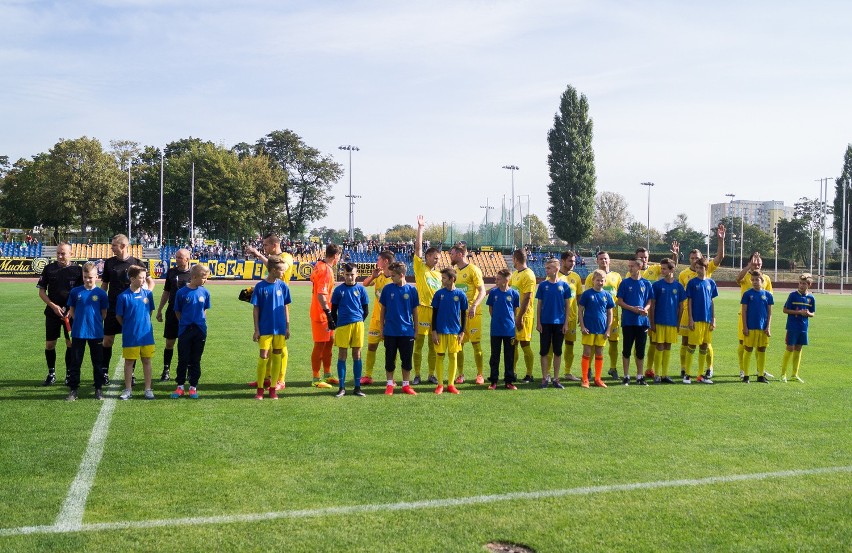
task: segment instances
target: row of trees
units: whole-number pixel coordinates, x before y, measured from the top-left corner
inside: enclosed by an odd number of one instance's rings
[[[43,226],[60,233],[77,228],[85,235],[91,228],[104,237],[128,229],[128,169],[130,178],[132,228],[153,235],[159,234],[161,166],[162,161],[164,235],[186,237],[190,234],[190,192],[193,170],[195,187],[195,227],[209,237],[248,236],[273,231],[292,236],[304,236],[310,223],[325,216],[331,197],[331,187],[343,175],[343,168],[330,157],[309,146],[293,130],[272,131],[252,144],[243,142],[230,148],[192,137],[171,142],[163,150],[129,141],[113,141],[107,151],[97,139],[85,137],[60,141],[47,152],[10,164],[7,158],[0,159],[0,217],[6,226],[28,227]]]

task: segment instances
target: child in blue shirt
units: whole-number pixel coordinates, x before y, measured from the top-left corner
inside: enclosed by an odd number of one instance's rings
[[[154,300],[152,292],[145,287],[147,272],[142,266],[132,265],[127,272],[131,285],[119,295],[116,301],[116,319],[122,329],[122,354],[125,360],[124,372],[125,390],[118,398],[128,400],[132,395],[133,368],[136,360],[141,359],[143,367],[145,389],[144,394],[145,399],[154,399],[151,381],[151,359],[154,353],[154,339],[151,315],[154,309]]]
[[[97,265],[90,261],[83,265],[82,272],[83,285],[74,288],[70,291],[67,302],[69,309],[68,317],[72,320],[71,336],[72,362],[69,367],[68,378],[69,394],[65,400],[72,401],[77,399],[82,364],[86,345],[88,344],[92,363],[95,392],[95,399],[103,400],[102,389],[104,382],[104,374],[102,368],[102,356],[103,322],[106,316],[109,302],[107,293],[95,285],[97,274]]]
[[[550,258],[545,265],[546,279],[538,287],[536,291],[536,328],[540,335],[540,352],[542,375],[541,388],[546,388],[551,381],[550,371],[551,367],[549,354],[552,348],[553,354],[553,372],[552,387],[559,389],[565,388],[559,381],[559,370],[561,365],[562,347],[568,326],[568,315],[570,308],[571,289],[566,281],[557,280],[560,262],[557,258]]]
[[[786,374],[789,363],[792,359],[793,365],[792,378],[800,382],[805,382],[799,375],[799,371],[803,346],[808,345],[808,337],[809,319],[815,315],[815,297],[808,292],[812,282],[812,276],[808,273],[804,273],[799,277],[798,289],[790,294],[783,308],[783,312],[788,315],[786,325],[785,350],[782,363],[782,382],[787,382]]]
[[[648,316],[653,295],[651,284],[647,279],[641,277],[640,269],[643,264],[642,260],[634,259],[628,261],[628,275],[620,284],[617,291],[617,303],[622,309],[621,323],[624,342],[622,353],[623,375],[622,381],[624,385],[629,385],[629,367],[631,352],[635,346],[636,368],[636,384],[641,385],[648,385],[644,376],[644,357],[647,340],[647,332],[650,326],[650,321]]]
[[[454,384],[457,368],[457,354],[461,349],[469,305],[465,292],[454,287],[458,273],[452,268],[446,268],[441,271],[442,288],[436,291],[433,297],[431,305],[432,309],[431,336],[432,341],[435,346],[436,358],[436,374],[438,381],[435,393],[439,394],[443,393],[443,364],[444,356],[448,356],[448,392],[455,394],[460,394]]]
[[[651,347],[656,347],[658,353],[655,357],[654,362],[655,382],[670,384],[674,381],[668,376],[672,345],[678,341],[678,329],[686,296],[685,288],[674,278],[675,262],[670,259],[663,259],[660,265],[661,278],[652,284],[653,294],[651,300],[650,325]]]
[[[594,371],[594,382],[597,387],[607,388],[602,379],[603,357],[603,347],[609,339],[610,331],[612,326],[614,303],[611,294],[603,289],[607,274],[604,270],[599,269],[590,274],[592,287],[585,290],[578,301],[578,319],[581,328],[583,349],[581,369],[582,373],[581,387],[589,389],[589,370],[593,351],[595,356]]]
[[[362,368],[361,351],[364,339],[364,322],[367,318],[369,301],[366,289],[362,284],[356,282],[358,274],[357,267],[350,263],[344,263],[343,268],[344,283],[335,288],[331,296],[331,320],[336,327],[334,335],[334,344],[338,349],[337,369],[339,385],[338,398],[345,395],[346,363],[349,349],[352,349],[354,384],[354,395],[361,397],[365,396],[361,389],[361,380]]]
[[[270,255],[267,260],[267,278],[255,285],[252,297],[254,328],[253,340],[259,344],[259,358],[256,365],[257,385],[255,399],[262,400],[264,396],[263,385],[269,358],[273,359],[268,394],[270,399],[277,400],[278,396],[276,387],[283,365],[283,351],[290,336],[289,321],[289,308],[291,297],[288,286],[281,279],[286,269],[286,264],[279,255]]]
[[[489,363],[490,367],[489,390],[496,390],[499,379],[499,366],[501,349],[503,350],[504,364],[504,382],[507,389],[516,390],[515,382],[514,360],[516,323],[515,314],[520,305],[520,296],[517,290],[509,287],[510,271],[504,268],[498,271],[495,277],[496,286],[489,291],[486,303],[489,307],[489,313],[491,318],[490,329],[491,351]]]
[[[201,373],[200,361],[204,351],[207,335],[206,312],[210,307],[210,293],[203,287],[210,273],[210,269],[204,264],[196,264],[190,270],[190,283],[177,291],[174,304],[174,313],[178,321],[178,363],[176,383],[177,387],[170,397],[176,399],[184,395],[184,387],[188,371],[190,387],[188,395],[190,399],[199,399],[197,388]]]
[[[697,276],[689,281],[686,287],[689,335],[685,361],[685,372],[683,380],[683,384],[690,384],[690,366],[697,346],[699,350],[697,381],[706,384],[714,383],[704,371],[707,358],[708,347],[712,340],[712,332],[716,327],[715,310],[713,299],[718,296],[716,282],[705,275],[709,264],[704,258],[696,260],[695,269]]]
[[[771,333],[770,329],[772,313],[773,295],[763,288],[763,274],[758,270],[752,270],[751,275],[752,288],[744,293],[741,300],[742,310],[741,316],[744,339],[743,344],[745,349],[743,359],[743,382],[748,383],[751,352],[756,348],[756,353],[758,377],[757,382],[768,383],[765,374],[765,353]]]
[[[415,331],[418,327],[418,314],[419,296],[415,286],[405,282],[406,266],[403,262],[393,262],[387,267],[391,274],[392,283],[384,287],[379,298],[380,326],[385,345],[385,366],[387,381],[385,395],[392,395],[395,387],[394,376],[396,355],[399,351],[403,376],[402,391],[409,395],[416,395],[409,382],[415,338]]]

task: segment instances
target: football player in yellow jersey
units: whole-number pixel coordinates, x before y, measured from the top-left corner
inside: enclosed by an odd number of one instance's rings
[[[614,380],[621,381],[618,374],[617,363],[621,356],[618,347],[620,322],[619,309],[613,309],[613,318],[608,341],[608,355],[610,363],[610,367],[608,373]],[[617,290],[622,280],[621,275],[613,271],[610,271],[610,258],[608,252],[601,251],[596,254],[596,261],[599,269],[606,274],[603,289],[611,295],[614,303],[616,304]],[[587,289],[592,287],[593,282],[593,273],[590,273],[587,277],[584,284]]]
[[[266,266],[268,261],[268,257],[273,255],[278,256],[284,265],[281,279],[289,286],[294,270],[294,259],[291,253],[282,251],[280,237],[274,233],[269,233],[263,237],[262,246],[263,252],[259,251],[251,245],[247,247],[247,252],[253,255]],[[282,364],[279,376],[279,380],[276,384],[276,391],[285,388],[286,384],[286,376],[288,364],[288,350],[285,338],[285,343],[282,349]],[[265,380],[262,386],[267,388],[271,386],[265,382],[271,378],[272,357],[270,356],[268,361]],[[257,382],[253,382],[248,385],[253,388],[257,388],[261,387]]]
[[[421,384],[422,347],[425,341],[428,345],[428,358],[427,356],[429,382],[435,384],[439,383],[435,375],[436,363],[436,356],[435,345],[431,339],[432,299],[436,291],[442,287],[441,273],[437,268],[440,250],[433,247],[428,248],[424,256],[422,244],[423,234],[425,226],[425,218],[421,215],[417,216],[417,233],[415,241],[415,251],[413,261],[413,268],[415,279],[415,284],[420,300],[418,308],[418,322],[419,326],[416,332],[413,360],[415,376],[411,384],[416,385]]]
[[[519,292],[520,300],[520,305],[515,314],[516,330],[515,364],[517,373],[517,362],[520,354],[518,344],[523,351],[526,374],[519,382],[529,383],[533,382],[532,374],[535,356],[531,346],[531,340],[535,317],[535,310],[533,306],[536,284],[536,277],[534,272],[526,266],[527,259],[525,250],[519,249],[513,252],[513,265],[515,269],[510,276],[509,286]]]
[[[581,379],[571,373],[574,357],[574,345],[576,338],[576,331],[578,323],[577,299],[582,295],[584,289],[583,282],[579,274],[573,271],[576,261],[576,253],[570,250],[561,254],[561,264],[558,278],[566,282],[572,290],[572,296],[569,304],[568,323],[564,339],[564,349],[563,353],[564,363],[564,379],[571,381],[581,381]]]
[[[361,379],[361,385],[367,385],[373,384],[372,374],[375,364],[378,346],[382,339],[381,314],[380,309],[374,308],[372,313],[368,331],[368,343],[366,359],[365,374]],[[378,254],[376,266],[372,274],[361,283],[365,287],[373,286],[375,290],[375,304],[378,305],[378,300],[385,285],[392,282],[389,265],[396,260],[393,251],[385,250]]]
[[[716,228],[717,240],[717,253],[714,259],[710,260],[706,272],[706,277],[710,278],[715,270],[720,266],[724,257],[724,247],[726,231],[725,225],[721,224]],[[687,309],[684,309],[681,317],[679,333],[682,337],[682,346],[680,351],[681,375],[683,377],[685,373],[687,355],[689,330]],[[697,276],[695,269],[695,262],[703,257],[700,250],[694,249],[689,253],[689,266],[680,272],[678,276],[678,280],[684,288],[691,279]],[[708,344],[707,357],[707,370],[705,374],[706,378],[711,378],[713,373],[713,367],[714,353],[712,344]]]
[[[473,348],[475,364],[477,371],[476,384],[484,384],[483,367],[483,355],[481,347],[482,329],[482,312],[481,305],[486,296],[484,282],[481,270],[467,260],[467,247],[463,244],[458,244],[450,250],[451,263],[457,267],[457,276],[456,287],[465,292],[469,302],[468,319],[465,328],[465,333],[461,351],[457,355],[457,362],[459,374],[456,380],[456,385],[464,382],[463,372],[464,368],[464,343],[470,342]]]
[[[736,278],[736,282],[739,284],[741,297],[748,289],[752,288],[751,271],[761,271],[762,267],[762,258],[759,250],[752,253],[748,264],[740,271]],[[739,343],[737,352],[741,379],[745,376],[743,369],[743,362],[745,350],[744,341],[745,337],[743,332],[742,317],[742,307],[741,305],[738,328]],[[761,272],[763,283],[762,289],[771,293],[773,290],[770,277],[765,273]],[[767,379],[775,377],[764,370],[764,375]]]
[[[635,250],[636,259],[640,264],[640,276],[648,281],[652,284],[661,278],[662,266],[658,263],[649,264],[649,252],[645,247],[640,247]],[[645,377],[657,379],[657,375],[654,374],[653,369],[657,349],[655,346],[656,342],[654,332],[649,329],[648,333],[648,337],[650,345],[647,354]],[[679,244],[677,240],[673,240],[671,247],[672,258],[676,267],[679,257]]]

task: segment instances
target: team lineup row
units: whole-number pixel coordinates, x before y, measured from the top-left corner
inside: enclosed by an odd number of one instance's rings
[[[436,385],[435,393],[444,392],[444,356],[449,368],[448,393],[459,393],[454,385],[463,382],[464,344],[471,342],[477,371],[476,384],[484,384],[482,347],[482,303],[491,311],[490,389],[498,388],[501,351],[504,362],[503,385],[515,389],[515,364],[522,353],[526,367],[524,382],[532,382],[534,356],[531,346],[533,326],[539,333],[542,387],[564,388],[558,374],[564,360],[564,379],[602,386],[603,348],[609,345],[610,375],[619,380],[616,364],[623,334],[621,383],[629,384],[629,358],[635,358],[637,383],[669,383],[670,346],[682,335],[681,378],[712,384],[712,331],[715,326],[713,299],[718,293],[709,276],[722,261],[725,229],[720,226],[718,256],[708,263],[697,250],[690,253],[690,265],[674,280],[675,260],[648,266],[648,252],[640,247],[625,278],[610,270],[607,252],[597,254],[598,269],[583,282],[573,270],[573,251],[546,263],[547,279],[538,285],[522,250],[513,254],[514,272],[503,270],[496,276],[496,286],[486,293],[480,270],[468,261],[463,244],[450,249],[453,268],[437,271],[438,249],[421,250],[424,219],[419,216],[414,261],[415,285],[405,283],[405,265],[394,262],[392,252],[382,252],[372,275],[358,285],[356,267],[344,264],[344,282],[335,288],[333,266],[339,262],[340,249],[331,245],[313,270],[310,315],[314,346],[311,357],[314,387],[338,387],[338,396],[345,395],[346,367],[351,348],[356,395],[363,395],[361,385],[371,384],[379,342],[385,344],[386,394],[393,394],[397,351],[401,362],[403,393],[416,394],[412,386],[420,383],[423,345],[428,343],[428,381]],[[48,374],[45,385],[55,382],[55,346],[62,324],[71,319],[71,342],[66,354],[68,399],[76,399],[85,344],[90,345],[96,396],[101,398],[115,333],[123,333],[126,387],[120,398],[130,399],[135,360],[141,360],[145,377],[145,398],[154,398],[151,383],[153,282],[136,260],[126,254],[127,238],[119,234],[112,241],[114,257],[106,261],[100,290],[94,286],[98,274],[93,264],[78,268],[80,285],[62,244],[39,280],[39,292],[45,302]],[[202,264],[189,269],[189,252],[182,250],[175,255],[175,265],[166,274],[157,319],[166,321],[163,380],[168,380],[175,341],[178,347],[177,388],[171,397],[182,397],[189,376],[189,397],[196,397],[206,333],[206,313],[211,300],[204,286],[209,270]],[[280,250],[280,240],[272,234],[264,239],[262,252],[252,251],[268,265],[268,277],[240,298],[253,303],[254,338],[259,344],[255,398],[277,398],[286,381],[290,293],[286,284],[293,258]],[[766,382],[765,351],[771,331],[771,281],[760,272],[760,256],[756,253],[738,278],[744,291],[740,330],[741,373],[747,383],[751,351],[756,350],[758,381]],[[805,274],[783,308],[789,319],[782,379],[791,360],[797,380],[802,345],[807,344],[807,323],[816,306]],[[572,374],[577,327],[582,335],[581,378]],[[338,347],[337,378],[331,374],[332,348]],[[375,308],[369,314],[368,287],[375,287]],[[361,352],[366,332],[366,374],[362,374]],[[698,373],[691,371],[692,357],[698,352]],[[646,372],[644,354],[648,339],[651,343]],[[677,243],[671,248],[677,260]]]

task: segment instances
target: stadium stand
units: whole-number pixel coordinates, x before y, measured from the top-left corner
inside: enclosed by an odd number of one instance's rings
[[[76,243],[71,245],[71,257],[74,259],[106,259],[113,256],[110,243],[84,244],[78,244]],[[142,259],[144,256],[143,245],[135,244],[129,246],[129,255]]]
[[[42,253],[42,243],[32,243],[28,244],[24,242],[2,242],[0,245],[0,254],[3,257],[19,257],[32,258],[41,257]]]

